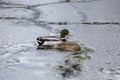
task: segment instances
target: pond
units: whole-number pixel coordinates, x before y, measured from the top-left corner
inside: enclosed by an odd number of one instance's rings
[[[77,2],[73,0],[69,2],[60,1],[56,2],[53,0],[48,1],[48,0],[41,1],[37,3],[27,0],[26,1],[22,0],[4,0],[4,3],[1,3],[0,14],[0,52],[0,79],[3,80],[36,80],[34,79],[43,80],[49,80],[47,79],[54,80],[119,80],[120,78],[120,40],[120,25],[119,21],[120,17],[119,12],[119,5],[120,1],[114,0],[86,0],[82,0]],[[60,51],[55,49],[41,50],[36,49],[38,45],[36,42],[36,38],[40,36],[47,36],[55,29],[67,29],[71,31],[74,35],[68,39],[71,41],[75,41],[81,46],[82,50],[79,52],[68,52]],[[112,5],[118,5],[116,6],[110,6]]]

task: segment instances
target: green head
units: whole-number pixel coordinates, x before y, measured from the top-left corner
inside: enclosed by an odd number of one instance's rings
[[[60,38],[65,38],[66,35],[71,36],[73,35],[66,29],[64,29],[59,33],[61,33],[60,36]]]

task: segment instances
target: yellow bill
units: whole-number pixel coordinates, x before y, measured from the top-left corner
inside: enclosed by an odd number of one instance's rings
[[[72,36],[74,35],[70,32],[69,31],[68,36]]]

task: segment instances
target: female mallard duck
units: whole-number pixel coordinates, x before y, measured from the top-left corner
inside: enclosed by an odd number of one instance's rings
[[[67,36],[71,36],[72,35],[67,29],[63,29],[62,31],[61,29],[60,35],[60,39],[59,37],[51,36],[39,37],[38,36],[37,41],[39,45],[37,49],[57,49],[63,51],[80,51],[81,48],[80,47],[76,42],[67,41],[65,38]]]

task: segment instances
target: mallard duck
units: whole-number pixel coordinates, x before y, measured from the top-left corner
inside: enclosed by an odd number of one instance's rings
[[[68,36],[72,36],[72,34],[66,29],[64,29],[60,31],[60,37],[52,36],[38,37],[37,40],[38,44],[39,44],[37,49],[57,49],[63,51],[80,51],[80,49],[81,49],[79,45],[75,42],[68,41],[65,37]]]

